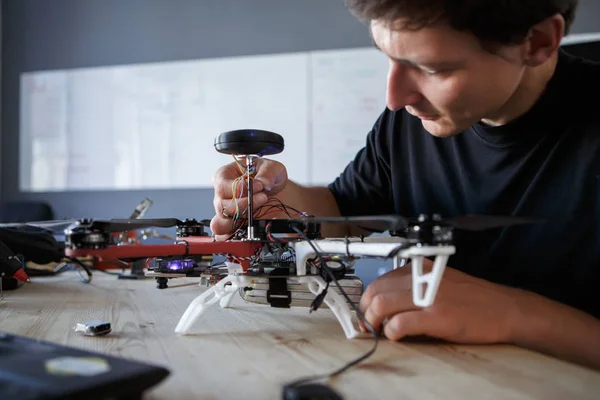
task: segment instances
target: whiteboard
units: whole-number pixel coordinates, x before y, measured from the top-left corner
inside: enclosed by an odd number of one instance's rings
[[[588,33],[572,34],[565,36],[561,41],[561,45],[571,45],[587,43],[600,41],[600,33],[596,32],[591,32],[593,33]]]
[[[385,108],[386,81],[388,64],[387,58],[384,53],[371,48],[359,49],[315,52],[310,55],[312,72],[311,87],[312,132],[311,149],[312,153],[310,180],[312,184],[323,185],[333,181],[366,143],[366,137],[378,117]]]
[[[20,189],[27,192],[154,189],[211,188],[211,179],[217,168],[232,161],[231,157],[214,151],[214,138],[221,132],[245,128],[262,129],[277,132],[285,138],[285,152],[269,157],[285,163],[290,178],[301,184],[326,184],[339,174],[363,144],[369,130],[384,107],[387,62],[381,53],[371,48],[155,63],[26,73],[21,76],[20,141]]]

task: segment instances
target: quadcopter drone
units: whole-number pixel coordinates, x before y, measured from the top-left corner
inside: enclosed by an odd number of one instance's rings
[[[119,260],[126,262],[145,260],[148,275],[156,278],[159,288],[166,287],[168,279],[186,276],[200,276],[210,287],[191,302],[177,324],[174,332],[187,334],[198,318],[210,307],[218,302],[222,308],[228,308],[234,295],[238,292],[247,300],[268,304],[273,307],[286,308],[297,305],[307,305],[313,310],[323,307],[323,303],[333,311],[348,339],[362,336],[352,323],[352,309],[357,312],[356,303],[362,292],[362,283],[352,272],[356,260],[370,258],[393,260],[393,268],[399,268],[409,261],[412,265],[413,301],[416,306],[427,307],[433,303],[449,257],[454,254],[453,229],[480,230],[532,222],[529,218],[468,215],[452,219],[443,219],[437,215],[408,218],[396,215],[344,217],[315,217],[287,206],[273,198],[255,210],[252,201],[256,158],[279,153],[284,150],[284,139],[276,133],[259,130],[238,130],[223,133],[216,138],[214,145],[217,151],[232,155],[240,171],[240,177],[233,183],[232,192],[237,211],[232,217],[233,233],[223,242],[206,233],[210,220],[165,218],[151,219],[138,218],[101,220],[83,219],[70,222],[65,231],[65,256],[72,258],[92,257],[102,260]],[[176,237],[167,244],[114,243],[115,234],[150,228],[176,228]],[[341,224],[358,226],[371,232],[389,232],[391,236],[324,238],[321,233],[321,224]],[[423,271],[423,259],[433,257],[433,269],[429,272]],[[240,210],[236,202],[243,195],[248,196],[247,210]],[[51,222],[34,224],[41,227],[55,228],[61,224]],[[303,298],[298,288],[307,288],[313,299]],[[223,263],[212,264],[214,257],[224,257]],[[277,213],[277,218],[268,216]]]

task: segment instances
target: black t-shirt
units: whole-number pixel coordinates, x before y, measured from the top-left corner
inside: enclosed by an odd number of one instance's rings
[[[425,131],[419,119],[402,110],[396,112],[384,111],[369,134],[364,148],[329,187],[335,196],[342,215],[398,214],[408,216],[440,214],[444,219],[467,214],[485,214],[551,217],[548,223],[516,226],[479,232],[455,231],[456,254],[450,258],[448,265],[477,277],[535,292],[586,311],[600,318],[600,233],[600,108],[597,98],[600,94],[600,65],[570,56],[561,51],[555,73],[541,97],[528,113],[499,128],[478,123],[459,135],[447,138],[437,138]]]

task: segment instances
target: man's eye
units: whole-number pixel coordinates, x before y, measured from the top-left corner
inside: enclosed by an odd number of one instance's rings
[[[450,69],[444,68],[446,69],[431,69],[423,68],[420,70],[428,75],[439,75],[441,74],[450,72]]]
[[[436,70],[423,69],[421,70],[427,74],[432,75],[434,75],[440,72]]]

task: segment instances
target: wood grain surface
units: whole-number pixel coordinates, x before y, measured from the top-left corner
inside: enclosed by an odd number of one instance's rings
[[[72,271],[56,277],[33,278],[31,283],[15,291],[5,292],[0,305],[0,330],[35,338],[166,366],[172,374],[146,394],[146,399],[281,399],[282,385],[299,377],[332,371],[369,350],[373,343],[372,339],[347,340],[330,309],[321,309],[309,315],[307,308],[279,309],[245,302],[237,295],[229,309],[213,307],[196,323],[190,335],[180,336],[174,333],[174,328],[190,301],[204,290],[194,279],[171,279],[168,289],[158,290],[153,279],[123,280],[96,272],[92,283],[83,285]],[[430,341],[392,342],[382,339],[375,354],[360,364],[328,382],[347,399],[600,399],[600,373],[539,354],[507,345],[485,346],[454,345]],[[114,331],[106,337],[86,337],[74,331],[75,324],[90,319],[104,319],[111,322]]]

